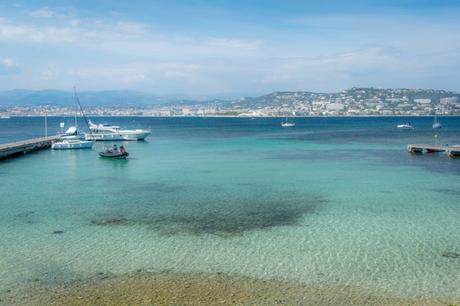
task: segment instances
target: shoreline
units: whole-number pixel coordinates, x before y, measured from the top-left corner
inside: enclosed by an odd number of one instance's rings
[[[286,116],[250,116],[226,115],[212,115],[194,116],[176,115],[166,116],[144,115],[86,115],[86,117],[91,118],[108,118],[112,117],[117,118],[182,118],[241,118],[245,119],[258,118],[275,118],[279,119],[286,118]],[[314,118],[393,118],[433,118],[434,115],[425,114],[423,115],[322,115],[300,116],[287,116],[289,118],[297,118],[301,119]],[[46,115],[37,115],[10,115],[9,119],[16,118],[44,118]],[[48,114],[47,117],[55,117],[74,118],[74,115],[64,114]],[[447,115],[439,115],[438,118],[451,117],[460,117],[460,114],[451,114]],[[82,116],[76,116],[80,118]]]
[[[216,305],[275,305],[388,305],[456,305],[460,300],[427,298],[403,298],[376,293],[358,287],[331,285],[309,285],[301,283],[276,280],[264,280],[221,273],[208,274],[204,273],[185,273],[163,272],[155,273],[138,270],[137,272],[123,275],[112,275],[99,273],[96,277],[87,280],[57,285],[43,285],[37,284],[21,293],[9,292],[0,294],[0,304],[5,303],[9,305],[146,305],[158,304],[163,305]]]

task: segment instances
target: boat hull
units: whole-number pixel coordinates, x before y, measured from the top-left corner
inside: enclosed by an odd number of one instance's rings
[[[110,133],[111,134],[85,134],[85,139],[91,141],[116,141],[125,140],[125,139],[122,135],[118,134],[114,134]]]
[[[414,129],[414,127],[409,125],[397,125],[397,128],[403,130],[410,130]]]
[[[86,140],[97,141],[125,141],[123,140],[132,141],[139,141],[143,140],[151,134],[151,132],[147,131],[119,131],[119,133],[107,133],[101,134],[97,133],[89,134],[85,134],[85,138]]]
[[[93,145],[93,142],[91,141],[80,141],[78,142],[57,142],[52,144],[52,149],[57,150],[64,150],[83,149],[91,149]]]
[[[122,153],[120,152],[115,153],[111,152],[101,152],[99,153],[100,157],[106,158],[119,159],[126,159],[129,155],[129,153],[127,152]]]

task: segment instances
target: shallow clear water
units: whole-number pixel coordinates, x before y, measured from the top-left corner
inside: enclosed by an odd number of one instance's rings
[[[407,155],[405,148],[407,143],[432,143],[436,132],[440,143],[460,143],[460,117],[441,118],[444,128],[438,131],[431,130],[432,118],[410,118],[416,129],[412,131],[398,131],[395,125],[408,119],[394,118],[318,118],[296,119],[297,127],[282,130],[279,119],[207,118],[103,118],[93,119],[129,127],[152,128],[153,134],[144,142],[126,142],[125,146],[132,156],[126,161],[103,160],[96,155],[105,146],[99,142],[92,151],[43,151],[0,163],[0,290],[30,285],[33,281],[51,285],[70,280],[92,277],[100,272],[123,273],[137,270],[191,272],[226,272],[261,278],[287,279],[312,284],[359,286],[372,291],[405,297],[460,297],[460,259],[441,256],[446,252],[460,253],[460,159],[449,159],[443,155]],[[0,143],[40,135],[43,129],[43,118],[14,118],[0,121]],[[50,127],[63,120],[71,122],[71,118],[49,118]],[[59,229],[63,234],[52,234]]]

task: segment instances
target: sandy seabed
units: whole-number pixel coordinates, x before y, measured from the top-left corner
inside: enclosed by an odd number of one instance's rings
[[[25,291],[20,293],[13,290],[8,290],[0,294],[0,304],[11,305],[236,305],[375,305],[458,305],[460,300],[426,299],[406,299],[395,297],[379,295],[359,288],[347,286],[316,286],[273,280],[261,280],[244,277],[226,275],[222,273],[212,274],[189,274],[165,272],[159,273],[139,272],[127,275],[108,275],[100,274],[91,280],[74,282],[63,285],[43,286],[38,283],[34,286]]]

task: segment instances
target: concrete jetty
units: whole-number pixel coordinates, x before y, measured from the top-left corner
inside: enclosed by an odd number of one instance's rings
[[[409,144],[407,147],[407,151],[411,153],[429,153],[446,152],[448,147],[440,146],[436,145],[424,144]]]
[[[443,146],[424,144],[410,144],[406,146],[409,153],[417,153],[421,154],[426,153],[432,153],[445,152],[450,157],[459,157],[460,155],[460,145],[447,146]]]
[[[60,139],[63,135],[55,135],[57,136],[52,136],[32,139],[14,142],[12,143],[0,144],[0,160],[14,157],[49,148],[51,147],[52,143]]]

